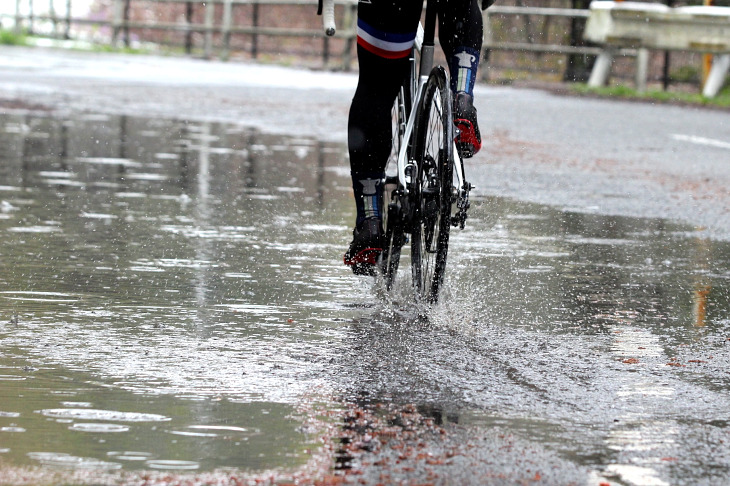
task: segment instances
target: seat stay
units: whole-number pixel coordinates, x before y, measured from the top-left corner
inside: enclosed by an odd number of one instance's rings
[[[405,131],[403,138],[404,142],[400,147],[397,161],[398,181],[405,195],[409,193],[409,186],[406,174],[408,166],[418,169],[417,162],[413,158],[409,158],[408,154],[408,150],[411,145],[416,116],[425,85],[428,78],[427,76],[420,76],[416,92],[415,100],[418,100],[412,104],[411,111],[409,115]],[[415,171],[411,171],[411,174],[415,174]]]
[[[459,153],[456,142],[456,139],[454,139],[453,144],[453,152],[455,161],[454,166],[455,171],[457,180],[458,197],[462,197],[463,192],[465,187],[465,179],[463,167],[463,161]]]

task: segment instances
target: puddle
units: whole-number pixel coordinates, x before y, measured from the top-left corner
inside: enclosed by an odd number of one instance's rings
[[[342,148],[307,139],[281,139],[236,126],[127,117],[97,116],[61,120],[22,114],[0,116],[0,234],[4,240],[0,268],[0,412],[0,437],[4,463],[90,469],[149,469],[197,471],[231,468],[259,471],[304,464],[319,444],[300,409],[302,401],[328,401],[332,390],[323,372],[337,351],[330,344],[342,338],[341,318],[355,314],[346,306],[354,279],[339,268],[349,192],[341,171]]]
[[[475,198],[466,229],[453,236],[443,299],[424,319],[408,303],[407,285],[383,299],[369,280],[352,276],[340,263],[351,234],[352,206],[344,148],[308,139],[286,139],[234,125],[98,115],[62,120],[19,113],[0,116],[0,415],[0,459],[5,464],[96,470],[214,471],[223,468],[257,471],[302,466],[320,445],[301,404],[337,409],[337,401],[410,403],[443,411],[443,422],[470,428],[474,437],[498,427],[557,453],[594,480],[687,482],[710,477],[697,465],[678,470],[662,458],[692,455],[693,464],[704,464],[712,445],[727,434],[730,354],[730,244],[698,238],[693,229],[663,221],[579,214],[497,198]],[[713,475],[730,474],[720,454]]]

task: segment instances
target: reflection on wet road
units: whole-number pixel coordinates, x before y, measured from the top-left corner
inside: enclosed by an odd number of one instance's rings
[[[0,412],[12,414],[1,418],[3,429],[4,458],[22,463],[78,462],[85,467],[214,468],[224,466],[263,469],[301,462],[302,450],[312,446],[296,416],[296,403],[304,394],[330,395],[322,372],[334,355],[327,343],[341,338],[343,320],[348,320],[352,279],[336,266],[341,239],[347,234],[339,204],[347,194],[340,173],[341,150],[307,139],[281,141],[238,127],[116,117],[88,116],[70,121],[22,115],[3,117],[1,138],[0,233],[3,239],[0,288],[2,310],[0,376],[3,383]]]
[[[301,403],[318,402],[335,409],[342,403],[410,403],[442,414],[472,437],[500,428],[555,455],[586,483],[661,484],[721,482],[730,478],[728,439],[730,370],[730,245],[696,238],[691,229],[660,221],[578,214],[496,198],[477,198],[466,229],[453,237],[444,299],[424,320],[408,303],[407,287],[384,299],[370,281],[350,275],[340,261],[353,217],[344,147],[306,139],[281,139],[235,125],[92,115],[63,119],[17,112],[0,119],[0,463],[57,468],[202,471],[226,468],[254,471],[301,466],[318,440],[306,428]]]

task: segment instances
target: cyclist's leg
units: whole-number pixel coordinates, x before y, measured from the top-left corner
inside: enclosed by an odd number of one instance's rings
[[[358,46],[359,76],[358,85],[351,105],[348,123],[348,140],[353,188],[357,211],[357,217],[353,240],[345,256],[345,263],[352,266],[354,273],[373,273],[377,257],[383,246],[381,220],[384,171],[392,144],[391,109],[401,83],[409,70],[408,56],[414,39],[421,10],[422,0],[371,0],[367,3],[361,2],[358,7]]]
[[[483,22],[478,0],[442,0],[439,4],[440,8],[439,15],[440,22],[439,39],[448,62],[451,80],[451,88],[454,93],[454,118],[460,134],[457,140],[457,145],[463,157],[472,157],[481,147],[481,138],[477,122],[477,114],[473,104],[473,90],[476,79],[483,37]]]

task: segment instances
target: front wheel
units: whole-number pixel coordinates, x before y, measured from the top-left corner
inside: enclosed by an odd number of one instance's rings
[[[426,83],[416,121],[414,156],[418,169],[414,185],[410,190],[415,206],[414,218],[411,239],[411,260],[413,284],[418,297],[431,303],[436,302],[443,280],[445,271],[451,222],[452,193],[454,156],[453,152],[454,129],[452,117],[452,97],[446,72],[440,66],[433,69]]]
[[[404,80],[397,96],[392,110],[393,126],[392,149],[386,169],[386,177],[384,181],[384,217],[383,222],[385,237],[385,247],[381,259],[381,268],[386,289],[390,291],[394,283],[399,266],[402,248],[405,242],[404,224],[398,188],[397,163],[399,153],[402,146],[408,142],[405,138],[407,120],[412,106],[411,101],[412,97],[410,84],[411,76],[407,76]]]

